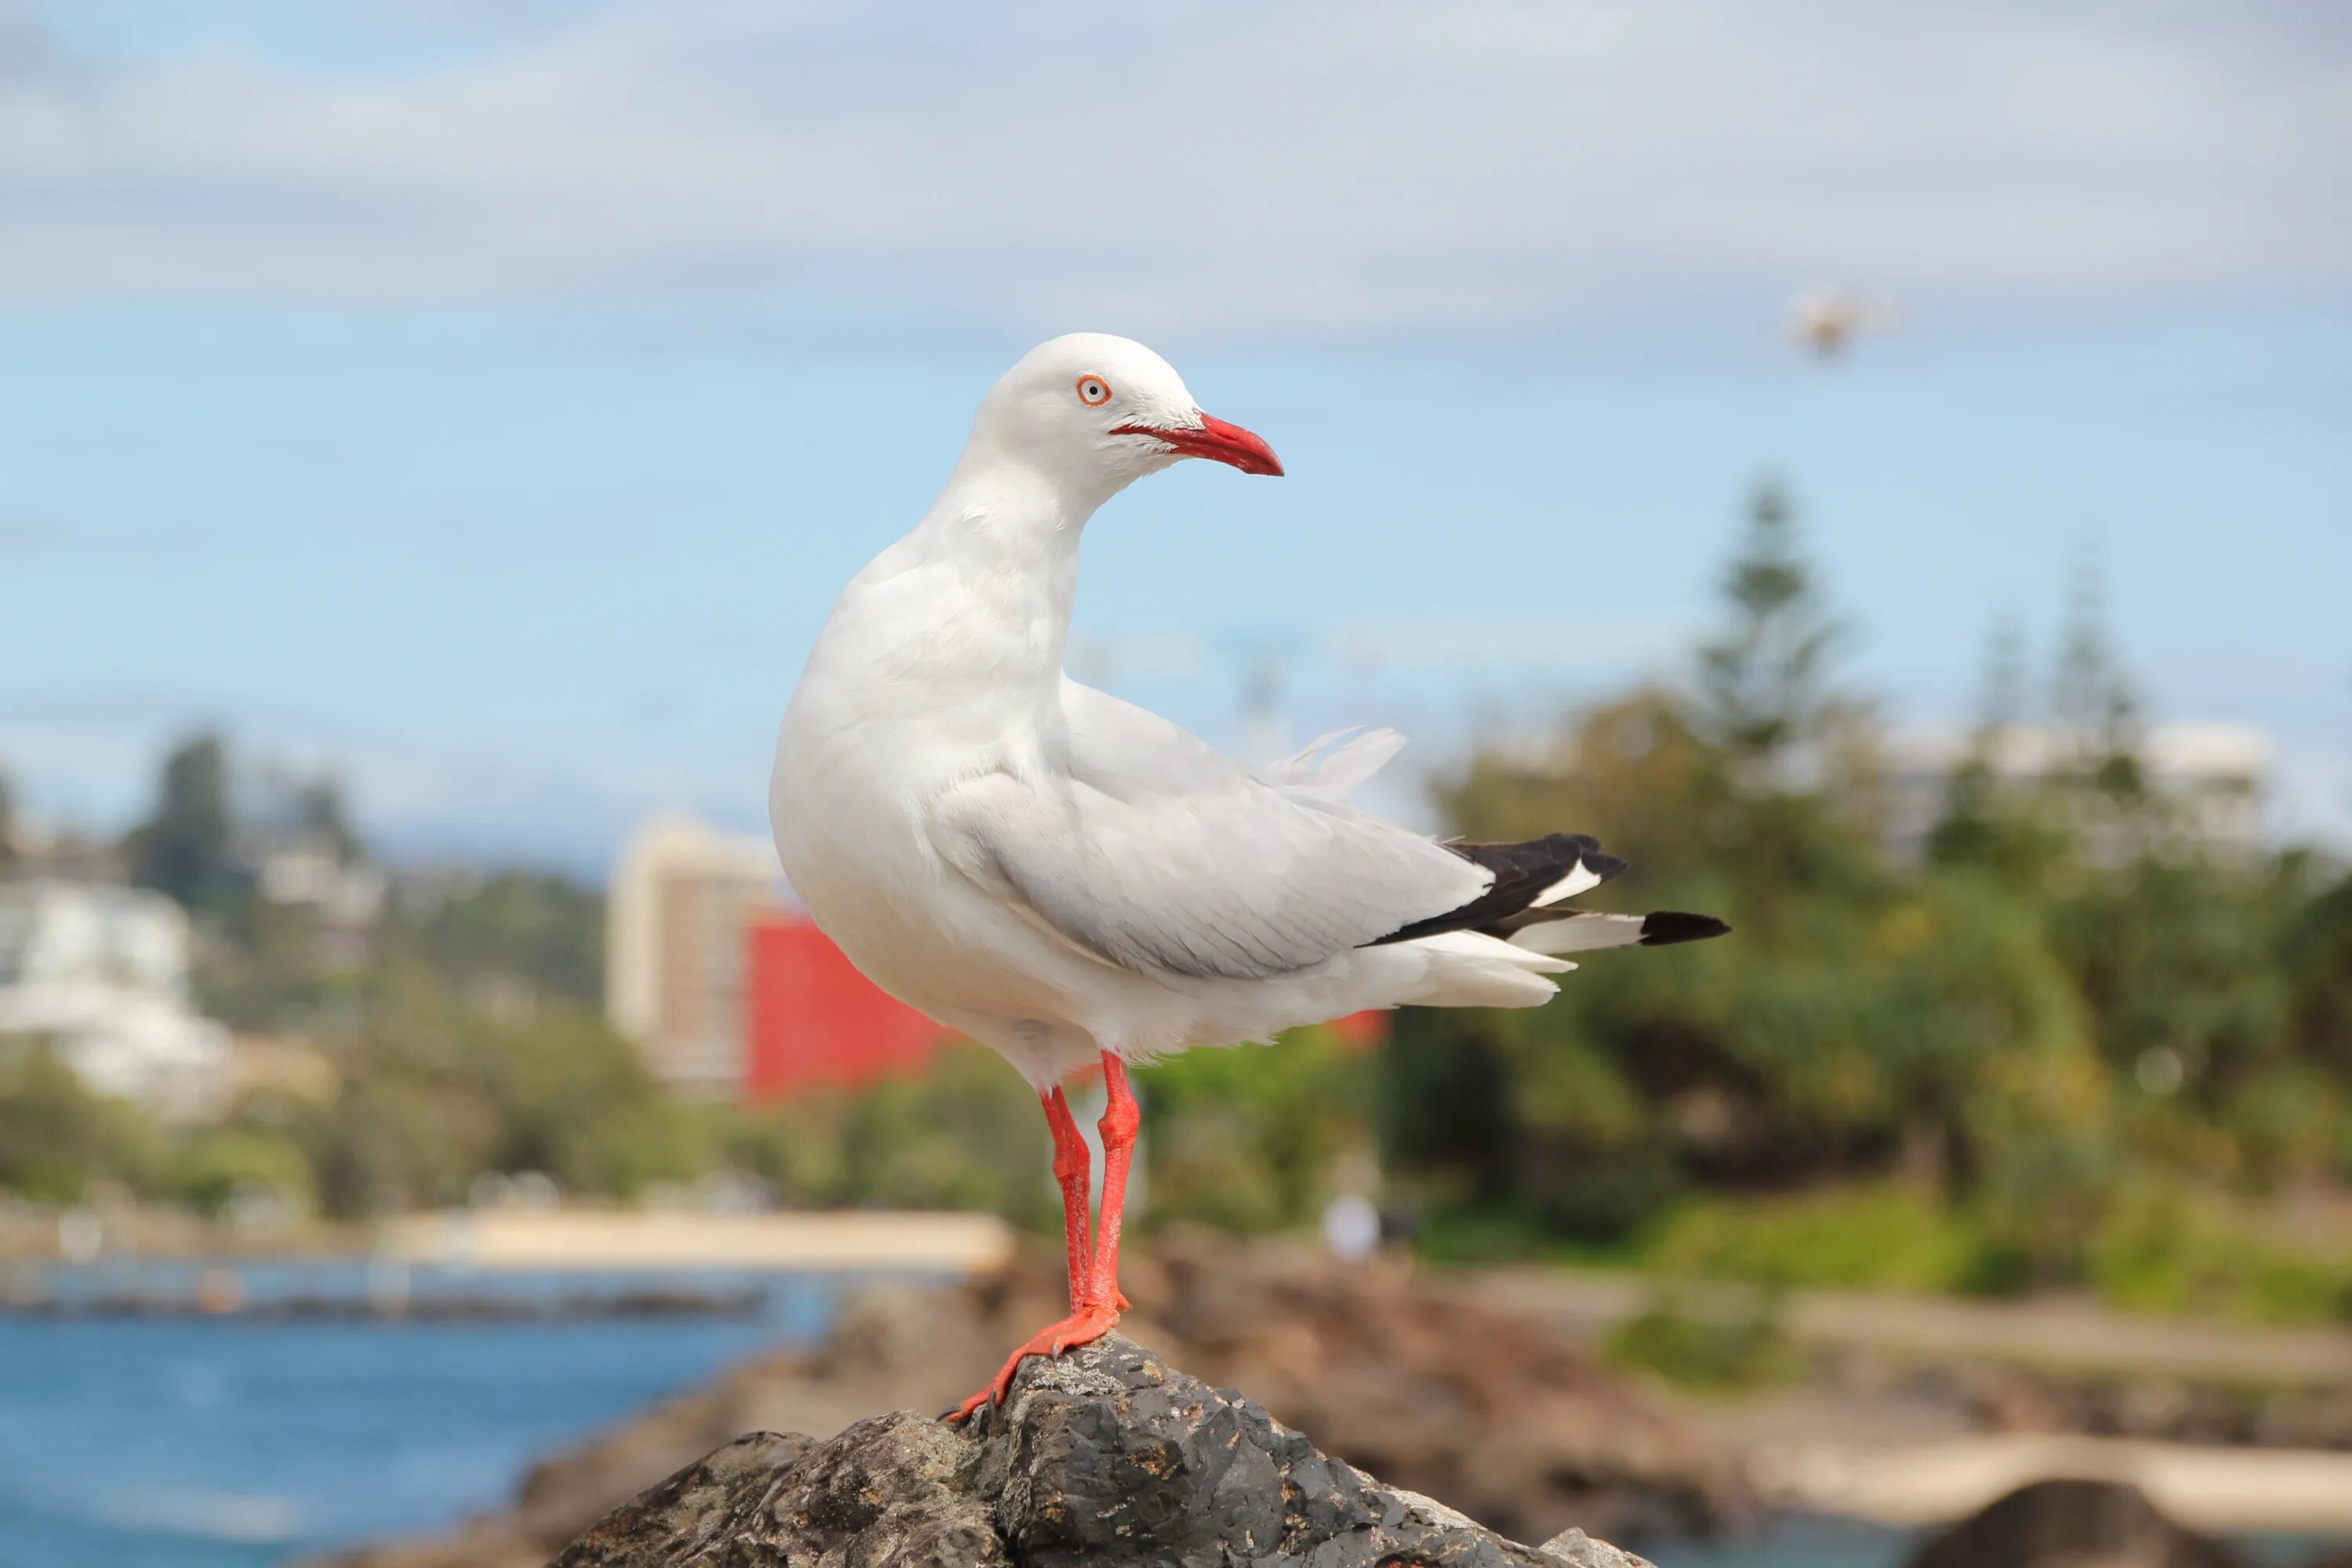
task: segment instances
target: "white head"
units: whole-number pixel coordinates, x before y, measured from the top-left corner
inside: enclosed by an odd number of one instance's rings
[[[987,394],[976,413],[971,447],[1016,458],[1043,472],[1076,496],[1103,500],[1134,479],[1189,457],[1212,458],[1248,473],[1279,475],[1285,471],[1270,447],[1258,436],[1202,413],[1173,367],[1143,344],[1107,333],[1073,333],[1051,340],[1026,353]]]

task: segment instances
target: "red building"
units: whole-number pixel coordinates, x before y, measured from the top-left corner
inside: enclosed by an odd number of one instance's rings
[[[924,1016],[890,997],[866,979],[812,922],[797,913],[770,910],[755,916],[746,927],[744,1098],[754,1102],[782,1098],[812,1087],[857,1088],[886,1077],[919,1071],[951,1036]],[[1328,1026],[1345,1047],[1367,1050],[1386,1037],[1388,1015],[1370,1011],[1333,1021]]]
[[[782,1098],[812,1086],[856,1088],[887,1076],[920,1070],[948,1037],[947,1030],[875,987],[805,916],[767,910],[748,922],[744,1098],[755,1101]]]

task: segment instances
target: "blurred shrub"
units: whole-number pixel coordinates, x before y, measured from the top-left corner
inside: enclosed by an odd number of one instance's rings
[[[2152,1176],[2126,1191],[2104,1218],[2088,1249],[2090,1280],[2102,1299],[2115,1306],[2147,1312],[2225,1316],[2253,1323],[2293,1324],[2352,1321],[2352,1258],[2281,1235],[2256,1215],[2161,1176]]]
[[[242,1192],[263,1188],[281,1195],[297,1213],[310,1209],[316,1199],[312,1170],[303,1148],[290,1137],[267,1131],[231,1126],[196,1131],[176,1152],[171,1163],[170,1189],[173,1195],[203,1214],[218,1215]]]
[[[1793,1379],[1801,1370],[1801,1357],[1780,1326],[1778,1300],[1770,1293],[1745,1293],[1734,1300],[1664,1291],[1638,1314],[1611,1330],[1601,1345],[1603,1358],[1620,1369],[1644,1373],[1694,1391],[1717,1394],[1744,1392]]]
[[[772,1106],[718,1110],[719,1150],[726,1162],[763,1180],[788,1206],[827,1207],[863,1205],[985,1210],[1033,1228],[1058,1226],[1060,1209],[1048,1178],[1049,1141],[1034,1092],[999,1058],[974,1045],[947,1049],[921,1076],[884,1081],[860,1092],[816,1091]]]
[[[43,1042],[0,1037],[0,1185],[39,1202],[64,1203],[80,1200],[94,1184],[112,1181],[136,1189],[149,1185],[163,1164],[165,1142],[160,1131],[133,1107],[88,1091],[79,1076]]]
[[[1135,1079],[1143,1112],[1149,1163],[1149,1223],[1191,1222],[1239,1232],[1269,1231],[1311,1225],[1334,1194],[1332,1178],[1344,1153],[1368,1149],[1375,1066],[1323,1028],[1292,1030],[1271,1046],[1200,1050],[1138,1069]]]
[[[1679,1209],[1643,1251],[1643,1262],[1664,1273],[1700,1279],[1730,1280],[1773,1288],[1878,1289],[1939,1293],[1970,1289],[1981,1280],[1986,1237],[1976,1225],[1949,1212],[1939,1198],[1902,1184],[1882,1184],[1784,1198],[1708,1198]]]

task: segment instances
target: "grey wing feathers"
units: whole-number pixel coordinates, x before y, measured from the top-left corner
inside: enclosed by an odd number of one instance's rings
[[[1064,937],[1125,967],[1191,976],[1258,979],[1304,969],[1480,896],[1493,873],[1402,827],[1339,804],[1322,789],[1263,782],[1157,716],[1069,682],[1064,694],[1070,737],[1066,775],[1034,781],[997,773],[964,784],[948,805],[949,860],[1018,898]]]

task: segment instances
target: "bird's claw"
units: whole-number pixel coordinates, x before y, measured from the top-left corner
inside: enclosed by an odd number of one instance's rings
[[[986,1405],[1002,1405],[1009,1396],[1010,1385],[1022,1363],[1032,1355],[1058,1356],[1066,1350],[1097,1340],[1114,1325],[1127,1304],[1124,1295],[1114,1291],[1118,1305],[1084,1304],[1068,1317],[1040,1331],[1014,1351],[990,1384],[942,1415],[942,1421],[959,1425]]]

